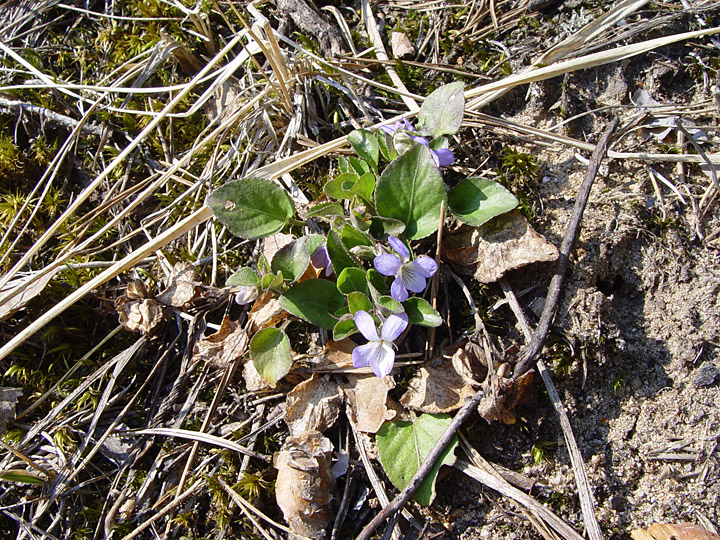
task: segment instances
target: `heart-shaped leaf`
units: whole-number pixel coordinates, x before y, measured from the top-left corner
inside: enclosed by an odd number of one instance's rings
[[[370,131],[363,129],[359,129],[352,132],[348,135],[348,140],[359,157],[370,163],[376,168],[378,163],[379,155],[379,151],[378,142],[375,135]]]
[[[305,218],[320,217],[330,217],[338,215],[342,215],[344,211],[342,205],[334,202],[323,202],[308,208],[305,213]]]
[[[356,267],[361,266],[359,262],[350,252],[342,241],[336,231],[330,230],[327,237],[326,247],[335,272],[338,276],[346,267]]]
[[[464,82],[454,82],[439,88],[430,94],[423,103],[418,114],[417,130],[421,135],[433,138],[456,133],[461,125],[465,106],[464,95]]]
[[[450,190],[448,197],[448,203],[451,212],[462,221],[470,225],[477,227],[482,225],[491,219],[515,208],[520,203],[514,195],[501,185],[493,180],[475,177],[471,177],[462,181]]]
[[[401,421],[385,422],[377,433],[376,440],[379,459],[387,475],[399,491],[405,488],[435,444],[452,420],[449,415],[422,414],[409,421]],[[413,495],[413,499],[422,505],[429,506],[435,497],[435,481],[441,465],[452,465],[456,459],[454,451],[458,444],[457,438],[453,438],[425,480]]]
[[[271,269],[275,272],[281,271],[284,279],[293,282],[301,277],[309,265],[310,261],[310,256],[308,242],[308,237],[301,237],[282,247],[275,254],[271,262]],[[320,242],[315,242],[316,249]],[[318,237],[320,240],[320,235],[313,235]]]
[[[293,202],[288,192],[275,183],[259,178],[246,178],[241,180],[229,182],[219,188],[210,194],[207,200],[207,204],[213,211],[218,220],[225,224],[234,235],[247,239],[257,239],[269,236],[281,230],[294,212]]]
[[[440,315],[427,301],[422,298],[416,297],[411,297],[402,304],[407,315],[409,324],[414,324],[429,327],[436,327],[442,325],[442,319]]]
[[[242,267],[232,274],[226,281],[226,286],[257,286],[260,281],[260,277],[255,271],[248,267]]]
[[[368,288],[366,274],[363,269],[352,267],[346,267],[338,276],[337,283],[337,287],[340,292],[347,295],[348,294],[356,291],[364,294],[368,294]]]
[[[322,279],[310,279],[295,284],[286,292],[278,298],[281,307],[290,313],[311,323],[332,330],[338,320],[331,315],[343,306],[346,297],[338,290],[336,285],[330,281]]]
[[[412,240],[424,238],[436,231],[439,224],[441,203],[447,200],[447,193],[440,173],[427,146],[417,144],[390,163],[380,176],[375,193],[376,209],[381,216],[399,220],[405,224],[405,238]]]
[[[353,319],[353,318],[348,316],[348,318],[345,318],[338,321],[333,329],[333,340],[339,341],[357,332],[357,328]]]
[[[257,332],[250,342],[250,353],[252,361],[257,371],[264,380],[273,387],[289,372],[292,365],[292,358],[289,338],[283,331],[276,328],[267,328]]]
[[[355,291],[348,294],[347,297],[349,311],[354,315],[358,310],[369,311],[372,309],[372,304],[370,300],[367,295],[360,292]]]

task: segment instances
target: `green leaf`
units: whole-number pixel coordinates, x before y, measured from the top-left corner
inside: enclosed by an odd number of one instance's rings
[[[283,274],[280,270],[275,274],[269,273],[262,276],[260,283],[262,289],[265,291],[270,290],[268,289],[279,287],[284,282]]]
[[[305,246],[309,255],[312,256],[318,248],[325,240],[323,236],[319,234],[311,234],[304,237],[306,240]]]
[[[311,279],[294,284],[287,292],[279,297],[279,305],[288,312],[313,324],[332,330],[337,321],[331,314],[338,310],[344,305],[345,297],[337,288],[335,284],[330,281],[322,279]]]
[[[471,177],[462,181],[449,191],[449,209],[460,220],[472,226],[478,227],[495,217],[511,210],[518,206],[519,202],[515,196],[501,185],[493,180],[475,177]]]
[[[333,329],[333,340],[339,341],[357,332],[357,328],[354,321],[352,317],[347,318],[339,320],[336,324]]]
[[[257,239],[269,236],[281,230],[294,212],[294,206],[289,194],[280,186],[267,180],[256,178],[246,178],[241,180],[226,183],[210,194],[207,200],[207,204],[213,211],[218,220],[227,226],[231,233],[244,239]]]
[[[414,324],[429,327],[436,327],[441,325],[443,321],[439,313],[424,299],[417,297],[412,297],[402,303],[408,318],[409,324]]]
[[[377,300],[380,296],[388,293],[388,288],[385,277],[373,268],[372,268],[367,271],[368,282],[372,296]]]
[[[26,471],[22,469],[12,469],[0,472],[0,480],[4,480],[10,482],[14,482],[26,484],[40,485],[44,484],[46,480],[41,476],[37,474]]]
[[[405,230],[405,224],[401,221],[396,219],[379,217],[380,216],[373,216],[371,220],[369,232],[376,240],[385,241],[388,236],[400,236]]]
[[[315,205],[307,209],[305,213],[305,218],[322,217],[329,217],[339,215],[343,215],[344,211],[342,205],[334,202],[324,202]]]
[[[354,267],[347,267],[342,270],[337,279],[337,287],[340,292],[346,295],[355,291],[367,294],[368,290],[367,280],[365,271],[362,269]]]
[[[380,151],[383,157],[389,162],[396,158],[398,154],[391,142],[391,138],[388,134],[381,130],[377,132],[377,140]]]
[[[404,236],[410,240],[425,238],[437,230],[439,223],[441,203],[447,200],[447,193],[440,173],[432,157],[429,149],[423,145],[417,144],[389,164],[379,178],[375,193],[376,209],[381,216],[401,220],[406,226]]]
[[[323,189],[327,196],[338,200],[351,199],[355,196],[348,188],[352,188],[359,178],[359,175],[354,172],[349,172],[340,174],[332,180],[328,181],[325,185]]]
[[[448,415],[423,414],[410,421],[385,422],[376,435],[376,442],[380,461],[386,473],[397,489],[401,490],[405,488],[444,431],[453,419]],[[424,481],[413,495],[413,499],[424,506],[430,506],[435,496],[435,483],[440,465],[453,465],[456,459],[454,451],[459,444],[455,436]]]
[[[338,159],[338,168],[341,174],[344,173],[350,172],[351,168],[349,163],[347,159],[343,156],[339,156]]]
[[[282,272],[283,278],[291,282],[295,281],[303,275],[310,263],[310,256],[308,252],[307,241],[308,237],[301,237],[282,247],[275,253],[271,262],[271,268],[273,272]]]
[[[351,166],[350,170],[354,170],[359,176],[361,176],[367,173],[372,172],[370,165],[365,161],[354,156],[349,156],[348,159]]]
[[[346,267],[356,267],[361,266],[359,262],[350,252],[340,239],[340,238],[336,231],[332,230],[328,232],[326,247],[336,275],[339,275]]]
[[[464,82],[454,82],[439,88],[430,94],[423,103],[418,114],[417,130],[421,135],[432,138],[455,134],[459,129],[462,122],[465,104],[464,97]]]
[[[365,294],[355,291],[357,292],[352,292],[347,295],[348,306],[350,311],[353,315],[359,310],[368,311],[372,310],[372,303],[369,298]]]
[[[394,313],[400,313],[404,311],[403,305],[398,301],[390,296],[380,296],[377,300],[378,305]]]
[[[344,225],[340,233],[340,237],[344,245],[349,249],[362,245],[365,246],[372,246],[372,242],[369,237],[355,228],[349,225]]]
[[[375,135],[370,131],[363,129],[359,129],[352,132],[348,135],[348,140],[359,157],[377,167],[379,156],[379,151],[378,142]]]
[[[350,189],[350,192],[357,195],[365,201],[369,203],[372,201],[372,195],[376,185],[375,176],[373,173],[366,173],[359,178]]]
[[[257,286],[260,281],[260,276],[252,269],[248,267],[242,267],[232,274],[226,281],[226,286]]]
[[[289,338],[283,331],[276,328],[269,328],[258,331],[250,342],[250,355],[255,368],[262,378],[274,388],[279,380],[283,378],[290,371],[292,364],[292,357]]]

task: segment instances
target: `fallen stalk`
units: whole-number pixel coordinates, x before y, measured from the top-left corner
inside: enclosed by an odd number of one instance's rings
[[[530,340],[514,370],[512,379],[515,381],[525,373],[542,349],[544,342],[556,313],[561,293],[564,276],[579,227],[589,196],[601,162],[607,152],[610,139],[618,125],[619,121],[615,116],[597,144],[580,189],[561,245],[557,268],[551,280],[547,297],[540,320]]]

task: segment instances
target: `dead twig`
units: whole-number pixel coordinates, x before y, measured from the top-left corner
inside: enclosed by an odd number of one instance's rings
[[[595,148],[591,162],[577,196],[576,202],[561,245],[557,268],[552,278],[543,310],[539,323],[514,370],[513,380],[516,380],[525,373],[532,362],[537,356],[541,350],[558,306],[565,272],[567,268],[570,253],[574,244],[582,216],[589,197],[590,191],[598,171],[601,162],[607,151],[610,139],[618,125],[619,121],[615,116],[603,134]]]

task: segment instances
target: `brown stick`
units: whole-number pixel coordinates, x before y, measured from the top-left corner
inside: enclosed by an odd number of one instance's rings
[[[458,412],[436,443],[407,486],[379,513],[373,519],[369,524],[365,526],[356,540],[368,540],[373,533],[383,521],[396,513],[405,504],[427,476],[466,418],[474,411],[484,394],[482,390],[472,396]]]
[[[557,310],[565,272],[569,261],[569,255],[572,250],[587,201],[601,162],[607,152],[610,139],[620,120],[615,116],[601,137],[595,148],[592,158],[577,196],[576,202],[561,245],[557,268],[549,286],[548,293],[540,320],[529,343],[523,352],[519,361],[516,365],[513,375],[513,380],[516,380],[525,373],[542,349],[546,337]]]

